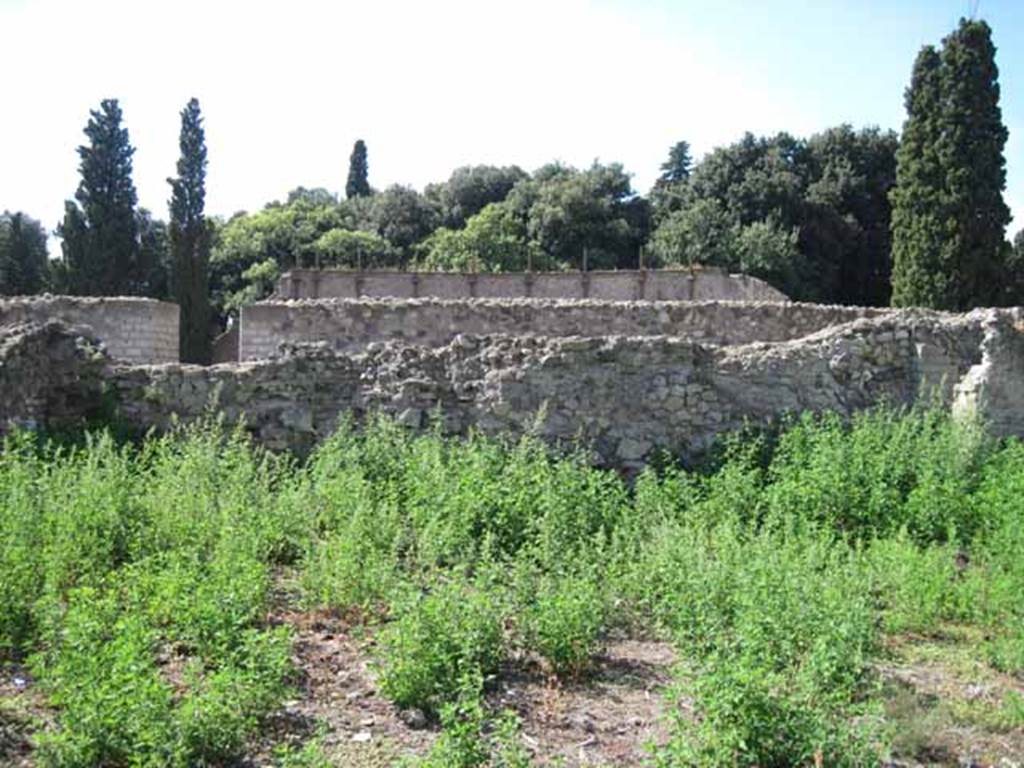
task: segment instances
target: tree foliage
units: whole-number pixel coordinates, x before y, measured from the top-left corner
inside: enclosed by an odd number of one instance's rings
[[[1000,113],[998,75],[990,29],[984,21],[962,19],[957,30],[943,40],[941,52],[928,45],[918,54],[905,101],[908,115],[898,153],[897,184],[893,194],[893,303],[900,306],[917,305],[957,311],[1005,300],[1006,266],[1005,229],[1011,217],[1002,196],[1005,185],[1005,160],[1003,152],[1008,135]]]
[[[350,269],[382,269],[393,268],[399,265],[399,255],[395,248],[385,239],[374,233],[344,229],[331,229],[316,240],[312,247],[322,268],[339,267]]]
[[[657,180],[666,183],[675,183],[684,182],[689,179],[692,167],[692,161],[689,144],[685,141],[679,141],[670,148],[668,158],[660,168],[662,172]]]
[[[835,281],[834,288],[826,298],[844,303],[872,306],[889,304],[891,261],[890,206],[888,194],[895,183],[897,138],[895,133],[872,128],[855,131],[847,124],[811,136],[807,143],[811,169],[806,195],[807,209],[802,223],[788,222],[792,226],[799,226],[803,244],[809,253],[811,264],[837,264],[829,272]]]
[[[536,244],[528,240],[525,223],[506,206],[493,202],[470,219],[463,229],[438,228],[424,243],[424,257],[419,266],[427,270],[481,272],[525,271],[529,269],[544,269],[551,266]]]
[[[368,179],[368,164],[367,149],[364,140],[360,139],[355,142],[350,158],[348,175],[345,188],[346,195],[349,199],[368,196],[372,194]]]
[[[279,272],[294,267],[313,267],[317,257],[315,244],[327,231],[351,228],[351,218],[341,206],[312,204],[305,196],[297,195],[291,204],[272,203],[256,213],[239,213],[217,228],[210,260],[210,280],[213,305],[220,311],[239,306],[240,296],[250,285],[244,275],[252,266],[272,261]],[[246,294],[264,298],[250,290]],[[260,285],[266,287],[266,281],[261,278]]]
[[[392,185],[373,197],[367,212],[368,216],[364,226],[384,238],[400,251],[403,263],[413,256],[415,246],[431,234],[439,226],[440,218],[437,206],[416,190],[411,187],[400,185]]]
[[[425,191],[426,197],[435,203],[439,209],[442,226],[452,229],[458,229],[464,226],[468,219],[482,211],[488,204],[504,201],[516,184],[530,176],[517,166],[502,167],[479,165],[461,167],[455,170],[446,182],[428,185]]]
[[[204,214],[207,153],[199,103],[193,97],[181,112],[180,149],[176,178],[167,179],[173,191],[169,205],[171,217],[169,233],[172,256],[173,294],[180,308],[180,353],[182,362],[208,363],[210,359],[210,326],[209,275],[210,233]]]
[[[5,212],[0,215],[0,295],[28,295],[40,292],[49,285],[49,270],[46,232],[40,223],[21,212]]]
[[[84,131],[90,142],[78,148],[81,180],[73,201],[65,201],[65,218],[57,230],[63,239],[64,271],[68,291],[77,294],[94,295],[147,294],[149,288],[145,279],[150,270],[142,262],[135,207],[137,196],[132,177],[132,157],[134,153],[127,131],[122,125],[122,113],[117,100],[107,99],[101,102],[100,110],[90,110],[90,118]]]
[[[565,268],[580,269],[583,265],[584,248],[587,252],[587,269],[636,267],[640,245],[647,239],[648,217],[647,203],[633,193],[629,176],[619,163],[604,165],[596,163],[582,171],[558,164],[551,164],[538,169],[531,179],[518,183],[506,202],[525,221],[529,240],[553,262]]]
[[[652,190],[653,217],[657,225],[650,244],[656,259],[673,264],[701,263],[752,271],[796,299],[875,305],[888,302],[890,210],[887,195],[894,181],[896,136],[873,128],[856,131],[845,124],[804,140],[782,133],[772,137],[744,136],[738,143],[713,150],[685,175],[670,155],[667,174]],[[771,255],[758,259],[742,253],[740,235],[755,224],[763,225],[746,235],[747,248],[757,238],[772,246]],[[796,249],[789,245],[795,234]]]
[[[682,208],[685,203],[687,186],[693,167],[693,163],[688,142],[679,141],[669,149],[668,159],[660,166],[661,173],[656,180],[650,192],[651,204],[655,216],[659,223],[670,214]]]
[[[142,282],[146,287],[146,295],[152,298],[175,301],[171,285],[173,268],[170,245],[170,238],[168,225],[164,221],[154,218],[148,209],[138,208],[136,212],[136,223],[139,239],[139,259],[143,277]]]
[[[652,265],[685,266],[707,265],[735,269],[738,265],[738,253],[736,247],[736,240],[740,227],[719,201],[713,198],[698,200],[688,207],[673,212],[665,219],[652,236],[650,249],[655,260]]]

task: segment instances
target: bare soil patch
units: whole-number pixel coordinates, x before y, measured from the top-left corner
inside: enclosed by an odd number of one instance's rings
[[[674,653],[668,643],[620,638],[609,642],[586,679],[562,684],[552,679],[532,657],[510,662],[488,689],[488,705],[498,710],[512,710],[520,717],[522,742],[539,766],[640,766],[648,755],[646,745],[666,739],[664,687],[670,682]],[[317,735],[326,755],[335,765],[356,768],[375,768],[393,764],[403,756],[425,755],[438,734],[437,724],[424,722],[419,713],[399,710],[377,691],[373,668],[374,645],[373,632],[326,613],[281,615],[281,619],[295,628],[295,665],[302,671],[297,686],[299,693],[272,722],[256,765],[272,765],[271,744],[298,743]]]
[[[886,688],[887,715],[896,728],[894,743],[896,754],[895,766],[949,766],[979,768],[1011,768],[1024,765],[1024,679],[996,671],[984,661],[982,649],[984,638],[977,629],[949,626],[940,633],[928,636],[908,634],[889,639],[887,659],[878,667]]]

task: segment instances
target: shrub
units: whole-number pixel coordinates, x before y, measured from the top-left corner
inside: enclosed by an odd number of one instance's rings
[[[167,765],[172,761],[173,729],[170,716],[173,701],[171,687],[162,677],[155,661],[156,635],[138,615],[120,615],[116,601],[92,588],[82,587],[69,594],[70,604],[59,631],[59,643],[49,650],[49,664],[43,656],[36,660],[36,673],[44,679],[52,703],[59,711],[58,728],[39,737],[43,762],[70,768],[103,765]]]
[[[914,410],[906,413],[884,408],[855,415],[848,427],[837,415],[806,415],[783,432],[768,469],[769,483],[765,498],[773,513],[826,524],[845,534],[860,539],[893,534],[904,528],[916,542],[945,541],[953,529],[967,541],[979,524],[969,499],[981,467],[993,448],[976,424],[954,420],[941,410]]]
[[[943,620],[958,617],[956,586],[958,548],[950,546],[919,547],[904,534],[893,538],[879,540],[872,543],[865,553],[866,580],[881,612],[885,629],[890,632],[935,630]]]
[[[526,609],[527,634],[532,649],[536,650],[548,663],[552,671],[559,677],[577,677],[587,669],[604,626],[605,615],[604,596],[594,576],[587,574],[583,575],[545,576],[537,586],[535,602]]]
[[[381,653],[379,682],[384,693],[400,707],[417,707],[428,713],[438,713],[442,705],[452,700],[465,676],[475,674],[486,676],[495,673],[502,658],[504,646],[501,609],[491,595],[478,590],[464,579],[457,576],[435,582],[426,594],[413,594],[400,599],[395,608],[397,619],[380,632]]]

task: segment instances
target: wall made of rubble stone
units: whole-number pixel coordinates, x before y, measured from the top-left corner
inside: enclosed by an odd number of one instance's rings
[[[43,295],[0,299],[0,326],[31,322],[42,323],[57,321],[86,329],[102,343],[111,357],[118,360],[139,364],[173,362],[179,361],[179,310],[177,305],[148,299],[131,297],[79,297]]]
[[[661,449],[684,455],[699,454],[723,431],[804,411],[833,411],[848,415],[881,403],[908,404],[924,398],[979,411],[1000,434],[1024,434],[1024,313],[1019,310],[980,310],[965,316],[901,310],[828,328],[797,339],[729,346],[705,345],[691,338],[652,336],[543,337],[539,336],[459,336],[439,348],[396,342],[377,344],[358,354],[336,354],[329,344],[302,345],[275,359],[206,368],[176,365],[116,368],[111,377],[124,418],[141,429],[168,426],[175,414],[186,419],[199,415],[213,402],[233,421],[241,418],[260,441],[275,448],[306,449],[332,432],[342,413],[361,418],[373,412],[389,413],[411,428],[424,428],[436,414],[448,433],[463,434],[470,430],[516,436],[530,431],[557,445],[581,440],[602,464],[628,469],[639,467]]]
[[[505,299],[451,300],[437,299],[338,299],[330,300],[270,301],[244,307],[241,312],[240,359],[245,361],[273,357],[283,343],[325,342],[335,353],[358,353],[374,342],[397,341],[431,347],[446,345],[459,335],[567,336],[676,336],[707,344],[741,344],[756,341],[784,341],[857,319],[884,316],[892,310],[768,302],[630,302]]]
[[[53,429],[75,428],[102,408],[103,373],[109,360],[94,339],[79,334],[57,320],[44,323],[30,322],[0,326],[0,435],[15,427],[32,429],[44,426]]]

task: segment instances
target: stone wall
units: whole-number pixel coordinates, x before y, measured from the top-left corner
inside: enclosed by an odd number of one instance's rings
[[[530,431],[557,445],[581,439],[600,463],[633,471],[661,448],[688,456],[701,453],[720,432],[790,413],[827,410],[847,414],[884,402],[907,403],[937,396],[959,410],[978,410],[1000,434],[1024,434],[1024,310],[978,310],[966,316],[907,310],[858,319],[798,339],[733,346],[705,345],[691,339],[664,336],[567,338],[531,336],[458,336],[445,346],[431,348],[394,342],[375,344],[359,355],[336,354],[325,344],[301,345],[272,360],[201,368],[193,366],[116,367],[109,375],[123,418],[141,429],[168,426],[174,413],[188,420],[215,402],[231,421],[242,419],[258,439],[275,448],[305,449],[332,432],[340,414],[389,413],[411,428],[425,427],[436,412],[448,433],[462,434],[471,429],[515,436]]]
[[[214,364],[237,362],[240,358],[239,346],[240,342],[239,331],[239,326],[236,324],[217,336],[213,341],[212,346],[211,362]]]
[[[0,299],[0,326],[30,322],[43,323],[56,320],[71,326],[87,328],[104,345],[111,358],[134,363],[152,363],[175,362],[179,360],[179,310],[177,305],[148,299],[129,297],[77,297],[44,295]]]
[[[720,432],[805,411],[834,411],[846,415],[882,403],[942,402],[959,412],[978,412],[998,435],[1024,435],[1024,309],[980,310],[964,315],[902,310],[862,317],[793,339],[720,346],[674,336],[457,336],[447,344],[432,347],[393,341],[371,344],[358,354],[337,354],[328,344],[299,344],[273,359],[204,367],[178,364],[136,365],[114,362],[82,332],[60,323],[9,325],[0,330],[0,431],[12,424],[70,427],[83,422],[99,405],[136,430],[166,429],[178,418],[189,421],[215,405],[232,423],[241,419],[256,439],[273,448],[304,451],[331,433],[343,413],[360,420],[377,411],[391,415],[412,429],[425,428],[436,414],[446,432],[459,435],[471,430],[515,436],[531,432],[556,445],[582,441],[599,463],[633,471],[662,449],[687,456],[701,454]]]
[[[102,405],[103,375],[109,360],[96,340],[84,335],[57,321],[42,323],[32,322],[0,326],[0,434],[15,426],[34,428],[44,425],[52,429],[73,428],[95,413]]]
[[[757,301],[787,301],[787,296],[759,279],[739,274],[729,274],[715,267],[704,267],[693,270],[632,270],[612,271],[512,273],[459,273],[321,270],[293,269],[279,278],[274,297],[280,299],[351,298],[413,298],[432,297],[450,299],[503,298],[595,299],[609,301],[693,301],[716,300]]]
[[[781,341],[806,335],[822,329],[861,318],[885,316],[890,310],[782,303],[702,302],[624,302],[509,299],[448,300],[427,298],[412,300],[378,299],[271,301],[244,307],[241,312],[240,360],[252,360],[273,357],[282,343],[325,342],[337,353],[355,353],[378,341],[399,341],[433,347],[445,345],[458,335],[623,336],[677,336],[708,344],[741,344],[756,341]]]

